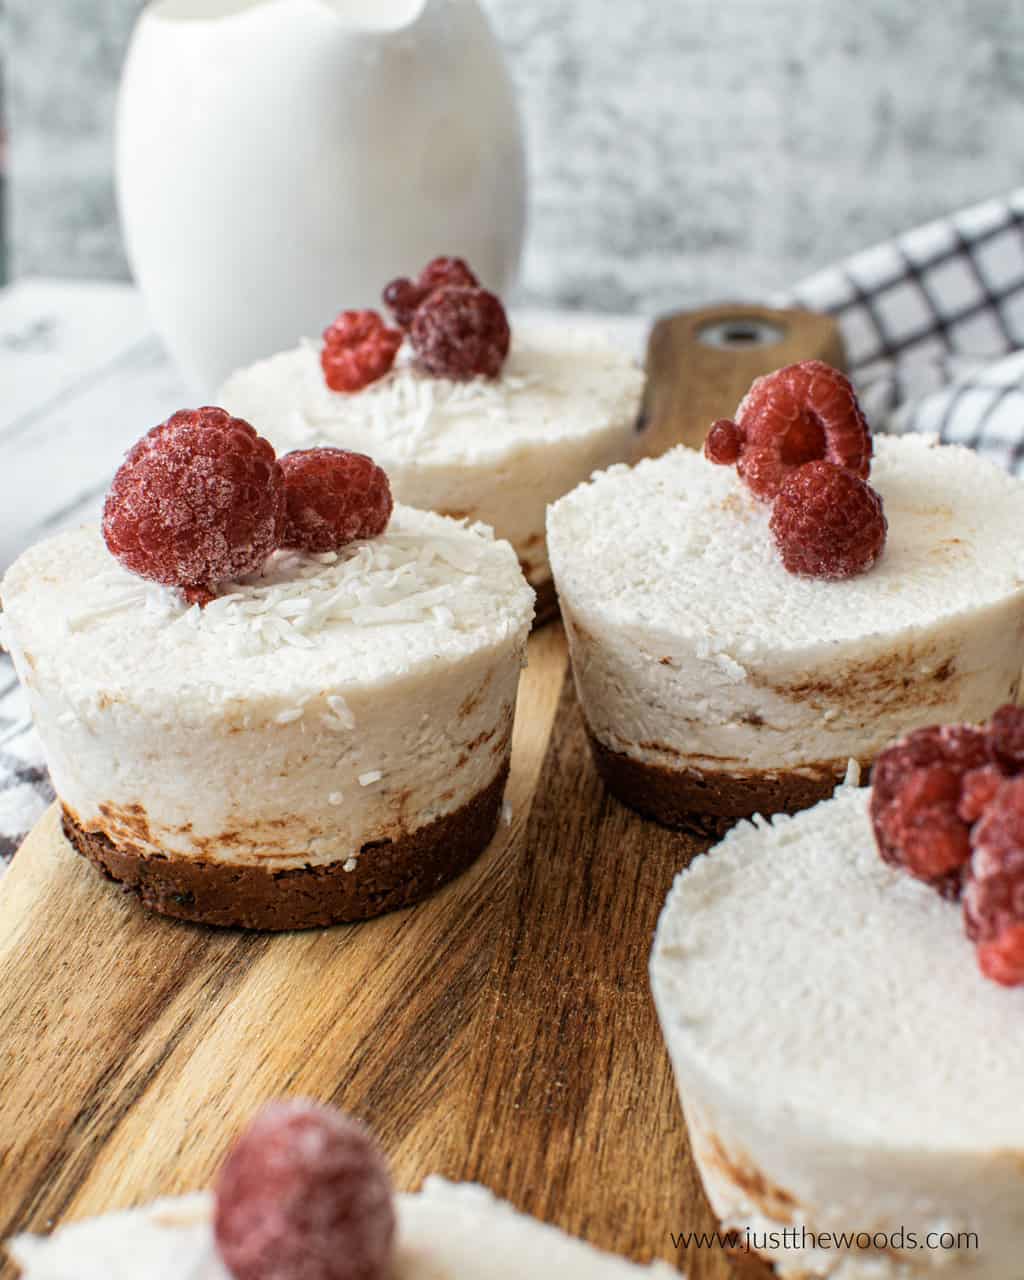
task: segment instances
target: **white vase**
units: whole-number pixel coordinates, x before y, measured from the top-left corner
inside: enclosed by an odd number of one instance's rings
[[[488,287],[507,290],[518,265],[525,225],[526,185],[522,129],[513,91],[493,32],[475,0],[159,0],[144,11],[136,27],[122,78],[117,134],[118,193],[127,252],[155,324],[197,392],[208,396],[232,369],[319,333],[341,309],[379,305],[381,286],[396,275],[414,273],[434,255],[454,254],[467,258]]]

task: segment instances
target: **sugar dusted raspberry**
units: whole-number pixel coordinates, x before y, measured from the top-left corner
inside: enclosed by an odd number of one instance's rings
[[[1015,923],[1007,926],[994,941],[977,944],[977,954],[979,967],[985,976],[1001,985],[1009,987],[1024,985],[1024,923]]]
[[[387,285],[383,293],[383,300],[400,328],[408,330],[411,326],[417,309],[430,294],[441,287],[450,286],[476,288],[480,283],[464,259],[453,257],[438,257],[431,261],[423,270],[417,280],[404,277],[396,279]]]
[[[109,490],[103,513],[103,534],[110,552],[132,572],[167,585],[185,588],[192,599],[205,604],[216,583],[257,572],[277,545],[284,516],[284,483],[272,446],[247,423],[216,407],[178,413],[143,437],[129,452]]]
[[[988,744],[985,730],[971,725],[944,725],[925,727],[914,731],[887,747],[878,757],[872,771],[873,799],[886,805],[892,800],[907,775],[914,770],[934,764],[945,764],[961,773],[983,768],[989,763]]]
[[[280,461],[284,479],[286,513],[281,547],[318,553],[334,551],[355,540],[376,537],[386,529],[393,509],[391,489],[386,473],[366,455],[335,448],[318,447],[286,454]]]
[[[934,764],[944,764],[955,769],[962,775],[983,768],[989,763],[988,744],[985,730],[969,725],[927,726],[914,731],[887,747],[878,757],[872,771],[873,802],[885,806],[893,800],[906,777],[914,770]]]
[[[770,525],[786,569],[792,574],[827,579],[844,579],[864,573],[876,562],[885,545],[887,524],[880,495],[854,473],[826,461],[809,462],[787,476],[775,500]]]
[[[382,294],[382,300],[391,313],[395,325],[406,331],[410,328],[417,309],[427,295],[418,283],[408,278],[400,278],[388,283]]]
[[[1024,776],[1006,780],[989,803],[972,833],[973,848],[963,897],[964,921],[968,937],[978,944],[978,961],[985,975],[1005,985],[1024,984]]]
[[[372,310],[342,312],[324,332],[321,363],[327,385],[335,392],[356,392],[385,376],[392,368],[404,336],[399,330],[387,327],[379,314]]]
[[[391,1186],[385,1160],[367,1131],[357,1122],[332,1109],[301,1101],[273,1103],[262,1110],[228,1155],[217,1180],[214,1232],[220,1256],[236,1280],[388,1280],[396,1225]]]
[[[203,609],[216,598],[216,593],[207,586],[189,586],[182,589],[182,593],[188,605],[197,605]]]
[[[918,879],[937,886],[946,885],[950,876],[958,874],[967,862],[970,855],[969,827],[960,817],[958,811],[961,794],[961,775],[954,769],[942,764],[934,764],[913,771],[907,777],[900,791],[898,802],[888,808],[880,823],[887,846],[899,850],[900,865]]]
[[[1005,776],[996,766],[988,766],[970,771],[963,776],[958,814],[966,822],[971,825],[980,819],[1005,780]]]
[[[434,259],[422,270],[418,283],[427,295],[438,288],[450,286],[475,288],[480,286],[476,276],[464,259],[451,256],[442,256]]]
[[[740,457],[743,441],[743,433],[736,423],[727,419],[721,419],[714,422],[705,440],[704,452],[708,460],[718,465],[733,466]]]
[[[510,330],[504,307],[495,295],[483,289],[448,286],[432,292],[416,311],[411,331],[411,341],[421,367],[432,376],[454,380],[469,380],[479,376],[497,378],[510,348]]]
[[[848,377],[817,359],[788,366],[756,380],[740,405],[735,418],[744,438],[737,466],[740,474],[757,497],[772,499],[792,472],[808,462],[826,460],[865,480],[869,474],[872,445],[870,431]]]
[[[989,739],[993,757],[1003,771],[1010,775],[1024,772],[1024,708],[1009,704],[996,711],[989,722]]]
[[[903,868],[949,897],[959,896],[963,868],[970,854],[970,826],[959,811],[965,778],[984,769],[990,760],[985,732],[970,726],[938,726],[919,729],[883,751],[873,767],[870,813],[880,855],[888,864]]]

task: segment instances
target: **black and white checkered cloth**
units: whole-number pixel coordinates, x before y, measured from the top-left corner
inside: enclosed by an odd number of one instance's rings
[[[817,274],[798,285],[787,300],[837,317],[847,348],[850,369],[868,417],[875,430],[928,432],[947,442],[967,444],[1018,473],[1024,470],[1024,192],[1023,188],[1004,199],[992,200],[926,225]]]
[[[1016,472],[1024,472],[1024,193],[1023,189],[922,227],[812,276],[779,301],[829,312],[838,318],[847,347],[850,369],[873,427],[892,432],[922,431],[971,446]],[[8,660],[0,656],[0,869],[53,798],[39,743]]]

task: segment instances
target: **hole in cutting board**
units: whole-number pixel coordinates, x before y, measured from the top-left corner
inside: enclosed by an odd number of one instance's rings
[[[737,316],[705,325],[697,333],[698,341],[707,346],[730,349],[751,349],[778,344],[784,339],[784,332],[779,326],[755,317]]]

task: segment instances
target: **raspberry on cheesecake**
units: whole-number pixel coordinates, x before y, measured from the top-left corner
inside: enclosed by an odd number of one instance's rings
[[[1024,752],[1024,708],[1006,704],[984,726],[935,726],[919,730],[886,749],[880,756],[874,774],[870,814],[879,851],[883,860],[933,887],[950,900],[963,899],[963,922],[967,937],[976,944],[979,968],[987,977],[1006,986],[1024,985]]]
[[[1020,1273],[1024,1115],[1018,1101],[1024,1068],[1024,988],[1007,989],[979,968],[957,904],[880,856],[871,822],[872,791],[849,787],[805,812],[734,827],[722,842],[680,874],[661,915],[651,961],[652,989],[704,1187],[723,1228],[739,1231],[765,1260],[765,1275],[884,1280],[933,1275],[998,1280]],[[996,879],[979,924],[1004,942],[997,963],[1021,969],[1021,924],[1012,923],[1014,891],[1020,911],[1024,881],[1024,796],[1011,828],[1004,811],[993,816],[990,848],[975,827],[975,854]]]
[[[277,460],[249,426],[206,409],[157,428],[132,451],[110,490],[103,526],[65,532],[28,550],[2,581],[4,634],[40,733],[69,839],[78,851],[160,913],[211,924],[285,930],[365,918],[419,900],[463,870],[485,848],[497,825],[508,767],[515,697],[535,600],[511,547],[486,529],[393,503],[386,475],[369,458],[324,448]]]
[[[514,546],[527,578],[538,593],[538,621],[556,609],[544,531],[546,506],[596,471],[626,459],[631,452],[645,378],[629,354],[584,329],[552,324],[509,326],[501,301],[480,286],[468,264],[448,257],[430,263],[416,279],[397,279],[385,288],[384,301],[397,327],[391,330],[377,313],[346,313],[325,332],[323,344],[308,342],[234,373],[219,393],[222,404],[251,422],[281,450],[314,445],[335,445],[369,454],[387,471],[398,502],[488,524]]]
[[[61,1227],[48,1237],[21,1234],[8,1243],[8,1252],[26,1280],[522,1280],[627,1280],[632,1277],[667,1280],[679,1274],[664,1263],[644,1268],[603,1252],[513,1209],[480,1186],[429,1177],[417,1194],[393,1194],[383,1154],[363,1126],[338,1111],[300,1099],[265,1106],[228,1155],[212,1192],[179,1197]]]
[[[548,542],[578,693],[598,767],[620,800],[668,825],[715,833],[742,816],[803,808],[830,793],[851,757],[868,767],[886,743],[902,731],[938,721],[978,721],[1018,694],[1024,648],[1024,485],[970,451],[918,436],[884,437],[873,443],[836,371],[798,366],[775,375],[784,385],[773,400],[771,378],[755,386],[734,422],[716,423],[704,454],[680,447],[655,460],[610,468],[552,505],[548,515]],[[811,409],[801,416],[791,393],[811,385]]]

